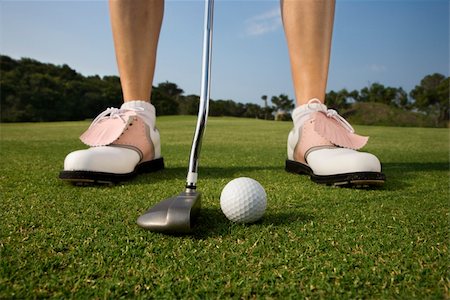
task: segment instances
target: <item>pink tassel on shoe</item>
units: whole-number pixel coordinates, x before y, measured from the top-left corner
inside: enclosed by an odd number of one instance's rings
[[[92,147],[99,146],[104,146],[109,145],[118,139],[121,135],[127,128],[130,124],[136,114],[135,112],[127,112],[123,113],[111,113],[111,117],[103,116],[94,120],[91,126],[80,136],[80,140],[87,145]]]
[[[369,137],[358,135],[353,132],[353,129],[350,124],[337,114],[335,111],[330,110],[326,112],[320,111],[316,112],[310,117],[315,121],[314,130],[324,138],[328,140],[335,145],[340,147],[352,149],[357,150],[365,146],[369,138]]]

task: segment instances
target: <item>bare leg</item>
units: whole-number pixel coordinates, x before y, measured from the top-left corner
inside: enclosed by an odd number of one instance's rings
[[[102,125],[99,135],[98,122],[94,121],[89,128],[80,138],[91,148],[72,152],[67,155],[64,162],[64,169],[60,175],[61,179],[83,184],[87,182],[108,183],[131,179],[137,172],[147,172],[159,170],[165,167],[161,156],[159,131],[155,128],[155,107],[149,103],[150,99],[156,59],[157,45],[163,16],[164,0],[109,0],[110,12],[114,43],[123,94],[124,103],[119,111],[107,110],[101,114]],[[117,133],[118,128],[113,118],[118,116],[130,122],[124,131]],[[139,118],[130,118],[129,110],[133,110]],[[112,126],[108,131],[105,126]]]
[[[310,173],[312,181],[334,185],[380,185],[384,183],[385,177],[381,170],[381,164],[377,157],[369,153],[355,151],[365,145],[367,138],[357,135],[334,122],[335,116],[321,113],[313,114],[319,110],[323,111],[327,108],[319,103],[311,103],[307,106],[303,105],[314,97],[323,102],[325,97],[326,87],[330,57],[331,40],[333,27],[335,0],[281,0],[281,9],[290,57],[297,107],[292,114],[294,126],[288,137],[288,159],[286,163],[286,170],[299,174]]]
[[[334,15],[335,0],[281,0],[281,6],[282,16],[290,58],[296,101],[298,106],[306,103],[313,98],[317,98],[323,102],[325,98],[329,64]]]
[[[151,92],[155,66],[157,47],[164,9],[164,0],[109,0],[110,14],[116,55],[123,93],[124,101],[139,100],[150,101]]]

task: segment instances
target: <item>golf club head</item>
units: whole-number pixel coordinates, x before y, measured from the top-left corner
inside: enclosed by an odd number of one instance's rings
[[[186,189],[186,191],[165,200],[164,200],[152,207],[137,219],[137,224],[141,227],[150,231],[166,233],[188,233],[192,231],[193,223],[198,215],[201,205],[201,194],[195,190]]]

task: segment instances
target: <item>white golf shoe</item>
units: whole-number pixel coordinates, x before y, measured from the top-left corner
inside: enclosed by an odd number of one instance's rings
[[[60,172],[59,178],[76,184],[97,183],[115,183],[133,178],[136,174],[157,171],[164,168],[164,162],[161,156],[159,133],[155,126],[155,108],[148,102],[138,101],[124,103],[121,108],[109,108],[98,116],[92,123],[88,130],[81,135],[80,139],[91,148],[68,153],[64,162],[64,170]]]
[[[295,109],[292,116],[294,123],[294,127],[289,133],[287,146],[288,152],[285,169],[289,172],[309,175],[314,182],[330,185],[343,186],[363,186],[382,185],[385,181],[385,176],[381,171],[381,163],[375,155],[369,153],[356,151],[367,143],[369,138],[355,134],[352,126],[334,110],[330,110],[317,99],[312,99],[306,104]]]

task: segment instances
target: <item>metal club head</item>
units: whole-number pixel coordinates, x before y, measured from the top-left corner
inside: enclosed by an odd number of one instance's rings
[[[166,233],[187,233],[191,232],[195,220],[199,213],[201,205],[201,194],[193,189],[186,189],[186,191],[160,202],[148,210],[137,219],[137,224],[141,227],[150,231]]]

